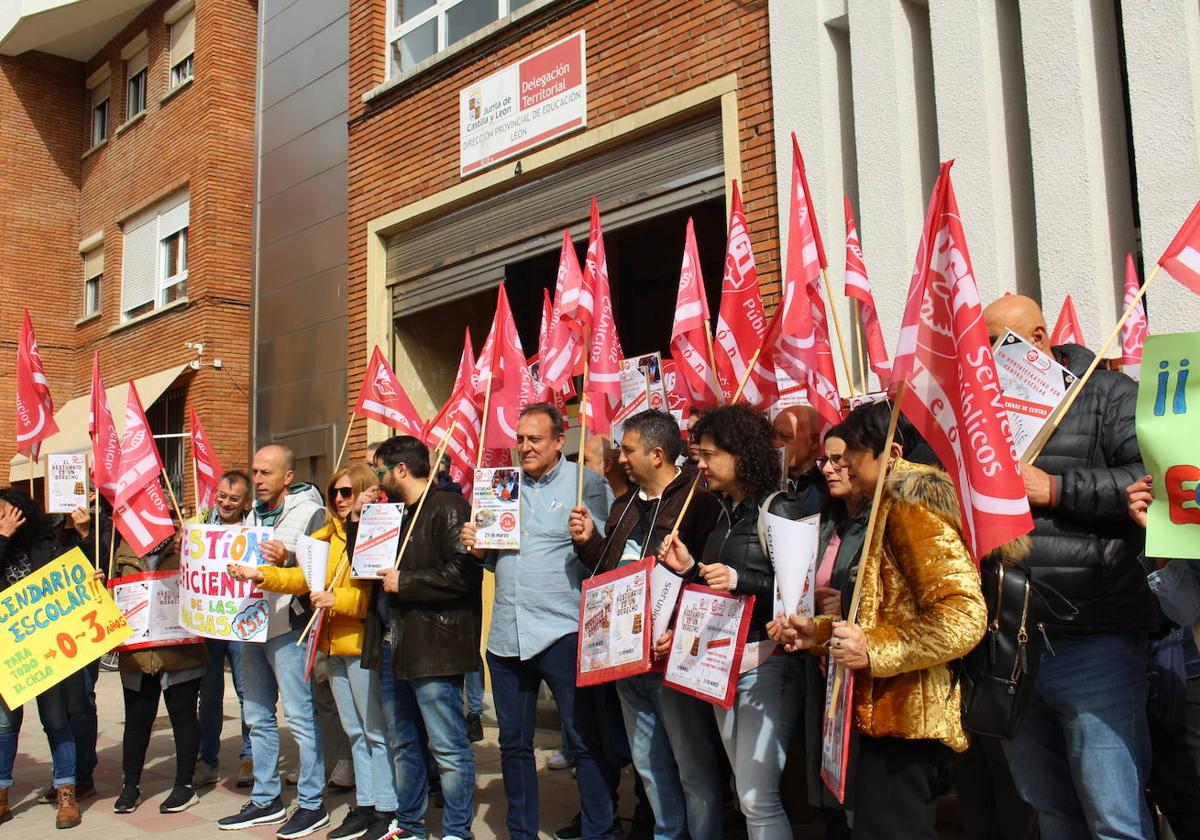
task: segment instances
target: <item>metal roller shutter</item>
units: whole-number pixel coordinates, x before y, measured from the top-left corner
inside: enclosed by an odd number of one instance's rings
[[[715,112],[620,145],[548,174],[522,182],[505,191],[394,234],[387,239],[386,281],[392,292],[393,317],[405,316],[495,287],[504,277],[504,266],[559,247],[564,227],[577,239],[587,236],[589,199],[595,194],[600,202],[606,230],[616,230],[724,193],[723,146],[719,113]]]

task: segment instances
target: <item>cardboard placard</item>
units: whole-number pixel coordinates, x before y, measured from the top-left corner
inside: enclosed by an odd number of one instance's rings
[[[94,578],[94,568],[80,549],[75,547],[0,593],[0,695],[9,709],[15,709],[120,645],[132,632],[128,623],[102,584]]]
[[[476,547],[483,549],[520,550],[520,505],[521,471],[516,467],[476,468],[474,475],[474,492],[472,502],[472,521],[477,528]]]
[[[994,344],[993,353],[998,377],[1018,459],[1022,456],[1067,394],[1077,377],[1048,355],[1009,330]]]
[[[360,579],[379,580],[377,573],[380,569],[393,568],[397,557],[404,516],[404,508],[402,504],[383,503],[363,506],[358,528],[351,565],[351,578]]]
[[[577,686],[595,685],[650,671],[650,645],[649,578],[654,559],[647,558],[583,581],[581,594],[577,657]]]
[[[88,510],[88,479],[87,456],[81,452],[73,454],[47,454],[47,513],[72,513],[77,506]]]
[[[739,672],[755,600],[754,596],[737,597],[696,584],[690,584],[683,588],[674,629],[674,636],[664,679],[664,685],[727,709],[731,708],[735,697]]]
[[[273,528],[187,524],[181,546],[180,581],[180,623],[196,635],[220,640],[266,642],[270,609],[267,595],[250,582],[237,580],[228,573],[228,564],[259,566],[264,564],[258,545],[273,538]]]
[[[109,582],[109,589],[114,601],[131,627],[132,636],[117,649],[128,651],[200,642],[202,639],[180,624],[180,599],[178,570],[162,570],[120,577]]]

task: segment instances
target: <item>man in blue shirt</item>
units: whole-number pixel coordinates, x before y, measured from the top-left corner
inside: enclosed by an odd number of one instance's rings
[[[583,838],[589,840],[611,837],[614,803],[598,757],[597,725],[584,707],[575,706],[576,651],[581,582],[589,571],[579,559],[568,529],[568,517],[575,506],[580,466],[561,456],[566,431],[561,411],[548,403],[535,403],[521,411],[516,436],[522,474],[520,492],[520,550],[486,552],[475,548],[476,530],[472,522],[463,526],[461,542],[495,574],[495,595],[487,654],[499,730],[502,775],[508,804],[507,827],[513,840],[535,840],[538,836],[538,794],[533,742],[539,686],[545,680],[558,707],[569,749],[576,761],[576,774],[581,800]],[[583,502],[595,522],[604,522],[612,497],[604,479],[594,471],[583,470]]]

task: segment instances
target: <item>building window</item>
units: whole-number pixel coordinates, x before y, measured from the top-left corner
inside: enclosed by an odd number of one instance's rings
[[[182,501],[184,497],[184,457],[186,433],[184,429],[185,391],[182,387],[175,387],[170,389],[146,409],[146,419],[161,457],[175,497]]]
[[[102,246],[93,249],[83,255],[84,276],[84,297],[83,316],[88,317],[98,314],[101,309],[101,295],[104,266],[104,250]]]
[[[185,8],[187,4],[176,4],[165,16],[170,32],[170,48],[169,52],[170,70],[170,88],[172,89],[193,78],[193,58],[195,39],[195,12],[193,8]]]
[[[121,299],[122,320],[126,321],[182,299],[186,295],[188,229],[190,204],[186,191],[124,222],[124,254]]]
[[[146,106],[148,71],[148,47],[143,47],[126,59],[126,121],[132,119],[145,110]]]
[[[109,65],[105,64],[89,77],[87,81],[87,86],[89,93],[89,148],[97,146],[108,138],[108,122],[111,94],[111,76]]]
[[[389,72],[393,75],[402,73],[527,4],[533,0],[389,0]]]

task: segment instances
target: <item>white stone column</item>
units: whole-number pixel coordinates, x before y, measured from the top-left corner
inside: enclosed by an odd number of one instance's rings
[[[1180,0],[1123,0],[1122,5],[1130,106],[1132,120],[1143,253],[1148,274],[1200,196],[1200,6]],[[1200,297],[1170,279],[1161,276],[1147,293],[1151,334],[1200,330]]]
[[[1072,293],[1088,343],[1096,350],[1112,328],[1120,313],[1125,251],[1132,250],[1134,236],[1124,115],[1117,57],[1117,34],[1113,6],[1104,0],[1021,0],[1020,9],[1033,170],[1041,296],[1052,322],[1066,293]]]

